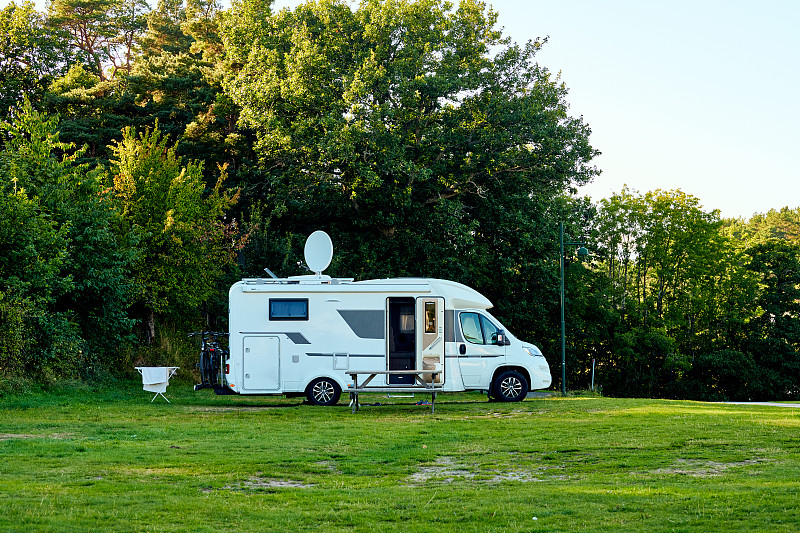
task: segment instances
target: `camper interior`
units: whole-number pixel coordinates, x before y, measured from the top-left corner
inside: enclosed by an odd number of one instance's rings
[[[388,370],[416,370],[415,321],[415,299],[408,297],[397,297],[388,299]],[[389,375],[389,384],[414,384],[414,376],[402,375]]]

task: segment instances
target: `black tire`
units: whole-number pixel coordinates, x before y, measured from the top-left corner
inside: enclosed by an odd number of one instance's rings
[[[513,370],[509,370],[501,373],[496,377],[492,385],[491,393],[491,397],[499,401],[510,402],[522,401],[526,397],[529,390],[529,386],[528,382],[524,376],[518,372]]]
[[[218,356],[214,353],[205,350],[201,352],[200,361],[201,384],[208,387],[212,387],[217,384],[219,371]]]
[[[335,405],[339,400],[341,393],[341,388],[335,380],[325,377],[316,379],[309,384],[306,390],[306,397],[311,404],[323,406]]]
[[[200,355],[199,366],[201,382],[201,386],[210,386],[208,375],[209,377],[209,360],[207,352],[201,351]]]

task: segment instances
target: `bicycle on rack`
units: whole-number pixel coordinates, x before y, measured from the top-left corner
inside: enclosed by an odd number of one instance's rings
[[[229,351],[221,346],[219,338],[229,336],[226,332],[203,331],[201,332],[193,332],[188,335],[190,337],[200,336],[201,340],[201,349],[197,366],[200,371],[201,382],[193,387],[195,391],[207,388],[212,388],[218,393],[224,389],[224,376],[222,371],[229,355]]]

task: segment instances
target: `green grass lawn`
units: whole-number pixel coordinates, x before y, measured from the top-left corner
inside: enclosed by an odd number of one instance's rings
[[[414,400],[363,394],[362,403],[381,403],[352,414],[344,398],[339,406],[326,408],[303,405],[300,399],[218,396],[173,381],[167,392],[171,405],[142,391],[138,381],[92,391],[79,387],[0,397],[0,531],[322,531],[329,532],[500,531],[800,531],[800,409],[675,401],[553,397],[512,404],[490,403],[480,394],[439,395],[435,415]]]

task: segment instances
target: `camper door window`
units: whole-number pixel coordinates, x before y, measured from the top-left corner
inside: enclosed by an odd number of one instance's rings
[[[308,320],[308,299],[269,299],[269,320]]]
[[[435,302],[425,302],[425,333],[436,333],[436,306]]]

